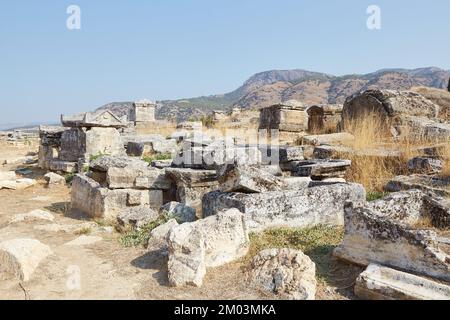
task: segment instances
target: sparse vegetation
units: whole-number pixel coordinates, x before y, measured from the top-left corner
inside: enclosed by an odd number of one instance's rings
[[[157,154],[152,156],[145,156],[141,159],[144,161],[150,164],[153,162],[151,161],[160,160],[170,160],[172,159],[172,155],[169,153],[165,153],[161,154]]]
[[[94,161],[104,156],[109,156],[109,154],[104,153],[100,152],[98,153],[90,156],[90,161]]]
[[[384,187],[389,180],[396,176],[408,173],[407,166],[408,160],[418,155],[417,147],[424,145],[424,141],[420,139],[404,138],[397,140],[393,139],[388,126],[378,114],[369,114],[356,120],[344,124],[345,129],[356,137],[354,142],[349,145],[354,151],[353,153],[345,153],[338,156],[352,160],[352,165],[347,174],[347,180],[357,182],[363,184],[369,194],[378,194],[384,192]]]
[[[92,229],[89,227],[85,227],[81,229],[76,232],[77,235],[88,235],[92,233]]]
[[[154,229],[170,220],[170,217],[163,213],[158,219],[148,224],[141,228],[133,228],[129,230],[123,234],[119,241],[123,246],[128,247],[146,246],[148,242],[150,236],[150,232]]]
[[[372,191],[367,193],[367,201],[373,201],[381,199],[385,197],[385,196],[389,194],[385,192]]]
[[[311,228],[301,229],[296,228],[290,229],[291,228],[272,229],[259,234],[253,233],[250,235],[251,245],[249,252],[246,258],[248,262],[262,250],[276,248],[289,248],[302,250],[307,255],[316,263],[318,279],[326,281],[331,272],[332,264],[330,261],[333,249],[342,242],[344,232],[343,228],[320,225]]]
[[[69,173],[65,175],[65,180],[67,184],[71,185],[72,182],[75,175],[75,173]]]

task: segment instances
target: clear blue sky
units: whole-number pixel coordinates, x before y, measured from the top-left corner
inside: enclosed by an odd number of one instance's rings
[[[99,0],[46,0],[32,1],[2,1],[0,8],[0,123],[10,122],[57,121],[60,113],[73,113],[89,110],[109,102],[149,98],[154,100],[179,98],[228,92],[236,88],[251,75],[264,70],[299,68],[335,74],[365,73],[388,67],[410,68],[432,66],[450,69],[450,2],[446,0],[419,1],[415,0],[342,0],[338,1],[322,0],[148,0],[115,1]],[[366,28],[366,10],[369,4],[378,4],[382,11],[382,30],[371,31]],[[82,30],[70,31],[66,28],[66,8],[71,4],[79,5],[82,11]]]

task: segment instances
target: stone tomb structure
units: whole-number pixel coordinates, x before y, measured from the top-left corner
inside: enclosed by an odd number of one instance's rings
[[[279,138],[281,142],[292,141],[301,137],[307,132],[319,132],[326,131],[329,133],[336,132],[341,121],[342,105],[320,105],[306,106],[299,101],[291,100],[262,109],[260,113],[260,120],[259,129],[264,129],[269,131],[274,130],[278,130],[279,134]]]
[[[61,120],[63,127],[40,127],[40,135],[41,141],[39,151],[39,166],[44,169],[55,171],[70,172],[74,172],[81,171],[83,164],[89,161],[91,157],[103,154],[114,156],[125,155],[125,150],[119,130],[127,126],[126,121],[118,117],[109,110],[102,110],[91,113],[85,113],[72,116],[61,116]]]

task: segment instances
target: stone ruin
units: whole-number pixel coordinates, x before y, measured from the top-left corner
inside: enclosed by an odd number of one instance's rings
[[[439,106],[417,93],[408,91],[378,90],[368,90],[347,98],[342,113],[342,125],[344,129],[347,122],[366,117],[370,114],[378,115],[387,126],[387,130],[395,137],[407,136],[419,139],[427,139],[433,141],[450,141],[450,119],[445,119],[445,114],[441,114]]]
[[[260,114],[260,118],[259,129],[272,130],[278,130],[281,142],[291,142],[306,134],[307,131],[312,133],[324,131],[330,133],[337,132],[341,119],[342,105],[319,105],[305,106],[302,102],[291,100],[286,102],[265,108],[261,109]]]
[[[125,154],[125,150],[119,129],[127,127],[126,122],[107,110],[103,110],[92,113],[87,113],[71,116],[61,116],[62,127],[47,127],[41,126],[40,131],[41,143],[39,149],[39,166],[44,169],[69,173],[73,173],[78,171],[82,171],[84,164],[89,162],[91,157],[106,154],[113,156],[120,156]]]
[[[159,135],[138,135],[137,130],[142,127],[158,125],[155,119],[155,112],[156,104],[148,100],[142,100],[134,103],[131,112],[123,117],[119,117],[109,110],[101,110],[69,116],[61,116],[62,126],[40,126],[39,166],[43,169],[68,173],[81,172],[87,165],[90,159],[101,155],[122,156],[127,153],[132,156],[140,156],[157,153],[170,153],[174,152],[176,144],[174,140],[167,140]]]

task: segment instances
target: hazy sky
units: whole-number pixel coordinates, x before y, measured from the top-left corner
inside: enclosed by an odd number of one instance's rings
[[[46,0],[32,1],[2,1],[0,8],[0,123],[12,122],[57,121],[60,114],[87,111],[112,101],[128,101],[143,98],[158,99],[171,99],[228,92],[236,88],[254,73],[266,70],[298,68],[335,74],[366,73],[382,68],[395,67],[412,68],[432,65],[450,70],[450,2],[446,0],[419,1],[409,0],[342,0],[338,1],[322,0],[148,0],[117,1],[105,0]],[[367,7],[375,3],[381,8],[382,30],[372,31],[366,27]],[[67,30],[67,7],[73,3],[81,8],[81,30]]]

